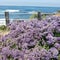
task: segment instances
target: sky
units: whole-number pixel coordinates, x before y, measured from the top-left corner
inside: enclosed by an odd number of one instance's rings
[[[0,0],[0,6],[3,5],[16,6],[52,6],[55,7],[53,6],[60,7],[60,0]]]

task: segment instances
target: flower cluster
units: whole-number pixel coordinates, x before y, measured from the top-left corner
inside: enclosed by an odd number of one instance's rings
[[[58,60],[58,58],[60,54],[60,17],[57,17],[54,16],[50,17],[46,17],[46,19],[44,20],[39,21],[39,20],[24,21],[23,20],[21,21],[15,21],[9,24],[8,27],[10,28],[10,32],[6,35],[0,38],[0,60]]]

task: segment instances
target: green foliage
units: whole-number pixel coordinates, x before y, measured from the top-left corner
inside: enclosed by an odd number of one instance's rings
[[[17,48],[17,45],[16,44],[12,44],[14,45],[10,46],[12,49],[15,48]]]
[[[3,26],[0,26],[0,30],[6,30],[7,27],[5,25],[1,25]]]
[[[38,18],[37,14],[34,14],[30,16],[30,19],[37,18]]]
[[[38,46],[40,46],[45,49],[48,50],[49,50],[49,45],[47,43],[43,44],[40,42],[44,42],[42,41],[46,38],[44,37],[38,42]]]
[[[60,10],[56,11],[59,13],[60,13]]]
[[[38,15],[36,14],[34,14],[30,16],[30,19],[38,18]],[[47,17],[46,16],[45,14],[41,16],[42,19]]]
[[[60,37],[60,33],[58,33],[55,31],[53,32],[54,36],[59,37]]]
[[[10,54],[7,58],[9,59],[7,60],[13,60],[13,58]]]
[[[59,53],[58,60],[60,60],[60,55]]]
[[[47,44],[43,46],[44,49],[49,50],[49,46]]]
[[[7,26],[3,25],[1,27],[0,25],[0,30],[3,31],[9,31],[9,28]]]
[[[60,37],[60,33],[55,33],[55,36]]]
[[[46,16],[48,15],[44,14],[42,15],[42,19],[45,18],[46,18]]]

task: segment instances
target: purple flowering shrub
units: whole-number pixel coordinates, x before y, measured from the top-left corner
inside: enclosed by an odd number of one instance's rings
[[[6,35],[0,38],[0,60],[58,60],[59,59],[60,60],[60,17],[51,16],[53,17],[48,17],[44,20],[38,21],[40,20],[25,21],[16,21],[9,24],[8,27],[10,28],[10,32]]]

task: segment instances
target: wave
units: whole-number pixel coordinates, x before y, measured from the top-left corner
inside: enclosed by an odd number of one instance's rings
[[[0,10],[1,15],[3,12],[4,14],[4,10]]]
[[[14,12],[12,13],[16,12],[19,12],[19,10],[11,10],[7,9],[9,10],[5,10],[5,12]]]
[[[30,11],[32,12],[28,12],[28,14],[37,14],[37,12],[35,11]]]
[[[0,14],[5,14],[2,12],[0,12]]]
[[[9,12],[11,14],[37,14],[37,12],[35,11],[23,11],[21,12],[20,10],[16,10],[9,9],[5,10],[0,10],[0,14],[4,14],[4,12]]]

